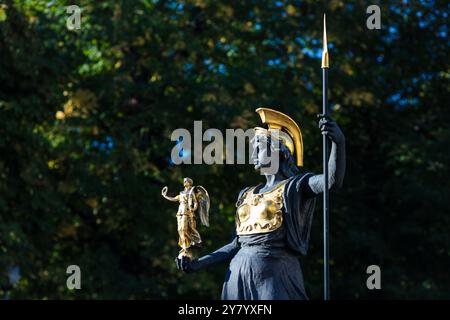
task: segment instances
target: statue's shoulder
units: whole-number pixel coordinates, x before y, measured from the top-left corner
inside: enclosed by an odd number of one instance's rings
[[[289,180],[286,185],[286,189],[292,189],[292,186],[296,186],[296,189],[300,189],[304,183],[307,183],[309,178],[310,177],[314,175],[314,173],[310,172],[302,172],[289,178]]]

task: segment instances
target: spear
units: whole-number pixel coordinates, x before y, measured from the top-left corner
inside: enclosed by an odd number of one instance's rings
[[[328,145],[327,136],[323,134],[323,177],[324,181],[323,202],[323,245],[324,253],[323,251],[324,269],[324,300],[330,300],[329,267],[329,200],[328,177]],[[328,116],[328,73],[329,65],[326,30],[326,17],[324,13],[323,41],[322,62],[321,68],[322,68],[323,95],[322,108],[322,112],[324,116]]]

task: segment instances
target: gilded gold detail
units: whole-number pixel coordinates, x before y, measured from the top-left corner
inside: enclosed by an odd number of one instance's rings
[[[262,122],[268,125],[268,129],[261,128],[259,127],[255,128],[255,135],[262,134],[271,135],[274,130],[278,130],[278,137],[287,147],[293,156],[295,156],[297,165],[302,167],[303,163],[303,143],[301,131],[299,127],[295,121],[287,115],[275,110],[263,107],[256,110],[260,117]]]
[[[236,204],[237,209],[236,214],[236,230],[238,235],[245,235],[271,232],[277,229],[282,225],[283,217],[282,211],[283,203],[283,193],[287,180],[286,180],[272,190],[258,194],[254,194],[255,186],[246,191],[240,198]]]
[[[164,187],[161,192],[162,196],[166,199],[173,202],[179,202],[178,211],[176,215],[177,219],[177,226],[179,237],[178,243],[181,248],[179,255],[179,258],[186,256],[192,258],[192,247],[200,245],[202,241],[199,233],[197,230],[196,213],[200,216],[200,220],[203,225],[209,226],[209,217],[210,199],[207,190],[201,186],[194,186],[192,179],[186,177],[183,181],[184,189],[176,197],[171,197],[167,195],[168,188]]]
[[[323,43],[322,60],[322,64],[321,68],[329,68],[329,59],[327,42],[326,25],[326,17],[324,13],[324,19],[323,24],[324,22],[323,31]]]

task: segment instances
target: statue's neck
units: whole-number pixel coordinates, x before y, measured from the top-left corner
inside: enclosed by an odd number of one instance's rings
[[[265,174],[266,182],[266,183],[263,188],[260,189],[260,191],[264,192],[264,191],[272,189],[275,185],[279,184],[281,181],[285,180],[285,177],[279,172],[275,174]]]

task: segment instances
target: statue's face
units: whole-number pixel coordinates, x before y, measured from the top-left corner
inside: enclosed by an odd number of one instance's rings
[[[256,135],[252,141],[253,145],[253,149],[252,158],[255,170],[261,170],[271,167],[271,163],[275,155],[271,149],[270,144],[267,138],[268,137]]]
[[[184,179],[183,184],[185,188],[188,188],[192,185],[190,181],[186,179]]]

